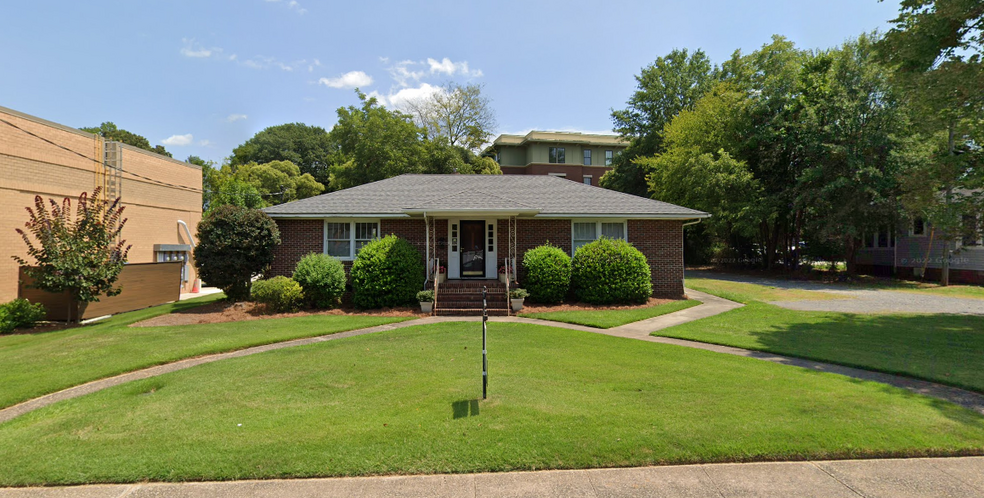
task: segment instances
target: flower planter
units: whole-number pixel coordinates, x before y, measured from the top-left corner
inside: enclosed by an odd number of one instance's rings
[[[508,282],[508,275],[505,273],[500,273],[499,275],[499,279],[503,284],[507,284]]]
[[[422,313],[426,313],[428,314],[432,313],[433,306],[433,302],[420,302],[421,309]]]
[[[523,308],[524,302],[524,298],[520,298],[516,299],[510,299],[511,305],[513,311],[519,311]]]
[[[440,284],[445,282],[446,280],[446,273],[438,273],[437,275],[436,282]]]

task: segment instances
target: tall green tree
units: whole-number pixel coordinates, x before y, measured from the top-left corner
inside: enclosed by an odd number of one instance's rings
[[[615,131],[630,141],[629,147],[615,158],[612,170],[601,178],[600,185],[606,188],[642,196],[646,195],[646,175],[650,173],[632,159],[642,156],[649,156],[663,152],[663,129],[675,115],[684,110],[690,109],[711,87],[716,79],[717,72],[704,52],[698,49],[691,54],[687,49],[675,50],[644,68],[636,78],[638,88],[629,99],[625,109],[612,111],[612,117]]]
[[[933,235],[943,240],[948,251],[953,249],[965,214],[976,215],[982,211],[980,191],[984,169],[979,148],[984,138],[984,65],[981,60],[984,47],[984,4],[978,0],[903,0],[900,5],[900,15],[892,21],[893,27],[879,44],[883,59],[897,68],[896,81],[906,92],[914,122],[920,124],[921,144],[912,150],[923,151],[922,158],[912,153],[905,156],[912,169],[908,176],[923,179],[906,183],[906,207],[916,215],[928,220],[933,227]],[[941,282],[947,285],[949,258],[945,258]]]
[[[840,248],[849,274],[856,272],[856,254],[862,246],[862,237],[898,225],[901,165],[894,153],[901,145],[899,141],[908,131],[907,116],[897,93],[890,82],[890,71],[875,59],[873,36],[863,35],[833,50],[812,54],[801,71],[795,109],[800,129],[795,134],[804,161],[796,182],[796,209],[804,214],[808,237],[822,246]]]
[[[332,147],[329,189],[336,190],[347,188],[407,173],[422,173],[425,159],[424,131],[413,122],[411,116],[398,111],[391,111],[380,105],[375,97],[367,97],[364,93],[356,92],[363,105],[338,108],[338,121],[329,134]]]
[[[289,161],[298,166],[302,174],[309,174],[320,183],[327,184],[329,177],[329,157],[333,151],[332,142],[324,128],[298,123],[290,123],[269,127],[259,132],[244,143],[235,148],[229,162],[233,167],[251,163],[263,164],[278,161]]]
[[[80,128],[80,130],[90,133],[98,135],[108,140],[116,141],[156,153],[168,157],[174,157],[161,145],[152,146],[147,138],[117,127],[113,122],[105,122],[97,127]]]
[[[301,173],[298,166],[288,161],[273,161],[265,164],[248,163],[237,167],[229,180],[241,182],[253,186],[264,201],[264,206],[273,205],[311,197],[322,193],[325,189],[324,185],[316,181],[313,176],[307,173]]]
[[[489,143],[497,125],[496,117],[489,98],[482,94],[483,85],[471,84],[463,86],[453,82],[448,82],[437,91],[426,97],[407,103],[407,110],[413,117],[416,123],[425,130],[429,139],[443,138],[451,145],[477,151]]]

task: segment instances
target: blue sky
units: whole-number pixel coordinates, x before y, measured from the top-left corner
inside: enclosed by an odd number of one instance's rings
[[[634,76],[646,65],[675,48],[701,48],[718,64],[735,50],[752,51],[780,33],[802,48],[828,48],[864,31],[885,30],[899,8],[894,0],[760,0],[753,2],[719,0],[663,1],[558,1],[476,2],[462,1],[401,2],[289,0],[209,0],[38,1],[5,3],[0,9],[4,27],[0,32],[0,105],[70,126],[94,126],[106,120],[164,146],[181,160],[192,154],[220,162],[233,148],[267,126],[296,121],[331,129],[338,107],[359,104],[353,86],[380,97],[390,107],[448,81],[484,84],[498,117],[500,133],[519,133],[532,129],[610,132],[610,109],[622,107],[635,88]]]

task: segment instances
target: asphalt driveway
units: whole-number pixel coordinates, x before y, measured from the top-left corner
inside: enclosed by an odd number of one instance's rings
[[[762,277],[698,270],[686,271],[686,278],[704,278],[764,285],[781,289],[795,289],[830,293],[843,296],[843,299],[788,301],[781,301],[769,303],[789,309],[809,311],[827,311],[857,313],[927,313],[984,315],[984,300],[979,299],[936,296],[920,293],[893,290],[856,288],[845,284],[830,284],[806,281],[791,280],[774,277]]]

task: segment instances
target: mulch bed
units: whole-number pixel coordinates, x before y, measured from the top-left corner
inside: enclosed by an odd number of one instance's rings
[[[613,310],[627,310],[651,307],[669,303],[675,301],[674,299],[666,299],[650,298],[645,304],[633,305],[594,305],[585,303],[570,301],[555,305],[541,305],[529,303],[524,304],[524,308],[518,313],[536,313],[562,311],[590,311]]]
[[[340,308],[329,310],[304,310],[292,313],[273,313],[268,311],[265,305],[249,302],[231,303],[227,301],[218,301],[209,304],[156,317],[132,324],[131,327],[147,327],[218,323],[253,320],[296,317],[319,315],[364,315],[395,317],[422,317],[419,307],[384,308],[379,310],[358,310],[344,303]]]

